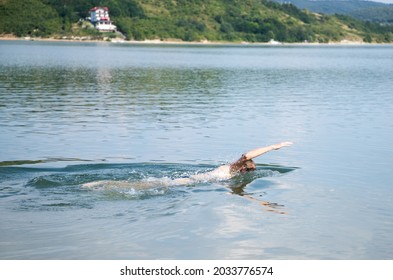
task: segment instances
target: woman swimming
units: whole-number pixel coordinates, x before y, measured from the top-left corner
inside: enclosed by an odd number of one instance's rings
[[[173,180],[175,184],[188,184],[194,181],[201,181],[218,180],[223,179],[221,180],[229,179],[238,174],[244,173],[256,170],[256,166],[253,160],[251,160],[255,158],[270,151],[277,150],[283,147],[291,146],[294,143],[290,142],[284,142],[272,145],[251,150],[244,154],[237,160],[233,163],[221,166],[211,171],[204,173],[193,175],[188,178],[179,178]]]
[[[189,176],[190,177],[172,179],[168,178],[162,178],[154,180],[144,180],[136,182],[120,181],[99,181],[87,183],[82,185],[83,187],[92,188],[99,188],[108,186],[112,187],[123,188],[130,187],[138,189],[143,189],[158,186],[168,186],[187,185],[199,182],[207,181],[228,180],[236,175],[246,173],[257,169],[253,159],[270,151],[277,150],[283,147],[291,146],[293,142],[283,142],[276,144],[251,150],[241,156],[239,159],[232,163],[221,166],[211,171],[206,172]]]

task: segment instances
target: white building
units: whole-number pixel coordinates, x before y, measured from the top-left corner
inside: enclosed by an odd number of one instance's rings
[[[110,20],[109,13],[109,9],[106,7],[95,7],[91,9],[90,10],[90,21],[93,23],[95,23],[101,20],[111,21]]]
[[[109,9],[106,7],[95,7],[91,9],[90,10],[90,19],[91,23],[93,23],[96,29],[102,32],[112,32],[116,31],[116,26],[112,24],[109,14]]]

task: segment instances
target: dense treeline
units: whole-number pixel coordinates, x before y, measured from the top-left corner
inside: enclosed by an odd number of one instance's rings
[[[391,42],[393,38],[393,27],[367,23],[347,17],[314,14],[305,10],[301,10],[290,4],[281,4],[264,0],[0,0],[0,34],[14,34],[18,36],[58,36],[74,34],[81,35],[100,35],[94,29],[82,28],[80,19],[87,18],[89,9],[95,6],[109,6],[111,16],[120,31],[130,40],[158,39],[177,39],[185,41],[199,41],[203,40],[218,41],[231,41],[266,42],[272,39],[284,42],[324,42],[339,41],[343,39],[372,42]]]
[[[61,19],[57,13],[56,10],[51,7],[46,5],[40,0],[0,0],[0,34],[3,33],[13,34],[17,36],[24,36],[28,34],[38,36],[47,36],[61,31]]]
[[[138,6],[137,1],[131,0],[42,0],[43,3],[47,4],[56,9],[60,16],[74,22],[81,18],[88,16],[88,12],[92,7],[99,6],[106,6],[110,8],[110,12],[111,16],[116,17],[121,16],[130,17],[134,17],[138,16],[143,15],[143,10]]]

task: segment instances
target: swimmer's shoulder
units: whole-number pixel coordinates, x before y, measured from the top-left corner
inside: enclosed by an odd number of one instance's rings
[[[225,165],[221,166],[216,168],[216,169],[209,171],[205,173],[196,174],[191,176],[190,178],[193,180],[199,181],[223,179],[228,179],[231,177],[230,170],[230,166],[228,165]]]
[[[223,165],[218,167],[212,171],[211,170],[211,175],[217,178],[222,179],[229,179],[231,177],[230,166],[231,165]]]
[[[214,170],[213,171],[220,173],[228,173],[229,175],[230,171],[230,165],[228,164],[220,166]]]

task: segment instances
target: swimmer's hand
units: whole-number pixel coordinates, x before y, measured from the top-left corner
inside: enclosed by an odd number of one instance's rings
[[[283,147],[288,147],[294,144],[291,142],[286,141],[288,142],[284,142],[277,144],[273,145],[275,151],[276,150],[277,150]]]

